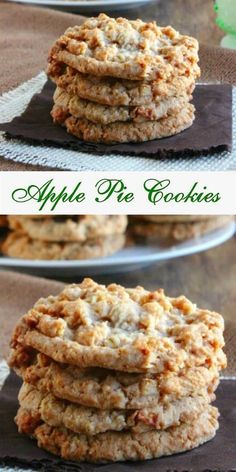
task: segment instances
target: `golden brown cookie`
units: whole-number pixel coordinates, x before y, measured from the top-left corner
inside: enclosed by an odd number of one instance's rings
[[[2,245],[2,251],[6,256],[23,259],[44,260],[69,260],[90,259],[104,257],[111,255],[121,249],[125,243],[125,236],[121,234],[102,237],[101,236],[94,239],[78,242],[48,242],[37,239],[32,239],[20,232],[14,231],[8,235]]]
[[[132,289],[127,289],[119,285],[113,284],[106,286],[98,284],[90,279],[84,279],[82,283],[67,286],[60,294],[39,300],[29,312],[22,317],[14,331],[11,343],[13,351],[10,363],[12,367],[23,367],[31,362],[31,352],[32,348],[48,356],[58,362],[84,367],[103,367],[121,371],[159,373],[172,371],[177,373],[186,368],[212,365],[216,357],[222,355],[224,322],[222,316],[217,313],[201,309],[183,296],[173,298],[166,296],[161,289],[151,292],[139,286]]]
[[[50,51],[48,73],[52,77],[60,75],[64,68],[65,64],[84,74],[89,74],[97,76],[109,76],[135,80],[146,79],[151,80],[166,79],[171,75],[190,75],[193,68],[198,62],[198,41],[191,37],[182,35],[170,27],[159,27],[155,22],[145,23],[140,20],[130,21],[124,18],[111,18],[102,13],[98,17],[86,19],[81,25],[68,28],[65,32],[56,42]]]
[[[163,101],[151,103],[147,105],[135,107],[115,106],[110,106],[98,104],[87,100],[82,99],[77,96],[70,96],[67,92],[62,89],[57,88],[54,97],[54,106],[51,114],[55,122],[62,123],[66,118],[63,121],[63,117],[71,116],[78,118],[85,119],[95,124],[108,125],[117,122],[128,122],[139,123],[149,121],[156,121],[170,114],[174,114],[176,115],[184,108],[185,108],[192,97],[186,94],[181,97],[172,97],[161,100]]]
[[[168,79],[150,82],[142,81],[132,81],[119,79],[111,77],[100,77],[82,74],[68,66],[66,72],[61,75],[52,77],[59,89],[65,90],[69,95],[79,97],[83,99],[103,105],[114,106],[133,106],[137,107],[142,106],[149,105],[155,102],[159,103],[161,101],[173,97],[181,97],[186,94],[189,96],[193,93],[195,86],[195,75],[185,76],[175,76]]]
[[[58,364],[44,354],[37,354],[37,358],[33,356],[28,367],[20,367],[16,369],[17,373],[22,376],[25,382],[31,384],[44,393],[50,393],[59,398],[92,408],[107,409],[138,409],[155,406],[157,402],[163,404],[174,402],[184,397],[202,395],[207,391],[209,395],[213,394],[219,383],[219,372],[225,365],[225,356],[222,351],[212,362],[211,367],[195,367],[187,369],[183,369],[178,373],[170,372],[157,375],[153,374],[136,374],[96,368],[83,369],[78,367]],[[17,364],[13,360],[13,365]]]
[[[18,396],[20,405],[24,410],[33,412],[34,416],[38,416],[42,421],[53,427],[66,428],[72,432],[92,436],[109,431],[121,431],[128,430],[133,433],[140,433],[157,429],[161,430],[184,423],[189,423],[196,420],[208,406],[211,401],[215,399],[214,395],[210,397],[206,392],[201,396],[197,396],[193,398],[187,397],[168,404],[157,404],[151,408],[145,408],[138,410],[103,410],[81,406],[57,398],[51,394],[46,394],[27,383],[23,383]]]
[[[142,142],[150,140],[159,139],[177,134],[183,131],[191,126],[193,122],[195,107],[191,104],[187,104],[185,108],[181,110],[178,114],[170,114],[156,121],[136,122],[119,122],[103,125],[95,124],[85,119],[76,118],[72,116],[66,119],[65,124],[68,132],[74,135],[81,140],[92,142],[108,143],[109,144],[115,143],[138,142]],[[55,115],[53,120],[56,120]]]
[[[161,223],[157,223],[145,221],[137,221],[130,226],[130,232],[134,235],[140,237],[148,238],[148,240],[162,240],[173,239],[177,241],[181,241],[199,237],[204,235],[219,228],[223,227],[233,220],[233,217],[229,216],[212,216],[207,219],[185,222],[167,222],[165,223],[163,219]],[[148,217],[144,219],[148,221]]]
[[[74,433],[65,428],[61,428],[50,426],[44,422],[40,425],[40,418],[32,412],[20,408],[17,413],[16,420],[19,432],[27,434],[34,437],[37,441],[39,447],[44,449],[67,460],[95,462],[110,462],[132,460],[145,460],[186,451],[195,448],[214,437],[218,428],[218,409],[209,405],[202,414],[195,420],[191,423],[182,423],[177,426],[171,427],[166,430],[155,430],[142,433],[132,433],[128,431],[100,433],[94,436],[89,436]]]
[[[29,216],[14,215],[8,217],[9,227],[15,231],[19,231],[29,236],[29,238],[49,242],[84,242],[88,240],[95,240],[103,236],[121,235],[125,232],[127,224],[127,217],[124,215],[104,215],[56,216],[36,218]]]

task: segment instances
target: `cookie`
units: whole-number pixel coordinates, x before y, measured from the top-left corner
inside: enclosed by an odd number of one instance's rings
[[[69,402],[58,399],[51,394],[45,394],[38,390],[32,385],[24,383],[21,388],[18,397],[21,408],[27,411],[32,411],[34,415],[39,417],[42,421],[51,426],[61,428],[66,428],[72,432],[91,436],[110,431],[119,431],[128,430],[133,433],[140,433],[157,429],[166,429],[172,426],[177,426],[181,423],[189,423],[197,419],[215,397],[211,397],[205,393],[203,396],[185,398],[166,405],[156,403],[155,407],[151,408],[145,408],[138,410],[102,410],[80,406]]]
[[[95,240],[103,236],[119,235],[125,232],[127,224],[127,217],[124,215],[102,215],[60,216],[43,217],[35,219],[28,216],[23,216],[15,215],[8,218],[10,228],[28,235],[31,239],[35,239],[48,242],[76,242],[74,241],[83,242],[90,240]]]
[[[213,394],[219,384],[219,371],[225,364],[225,358],[224,354],[219,359],[215,359],[211,367],[196,367],[181,371],[177,373],[170,372],[166,374],[155,375],[149,374],[134,374],[95,368],[82,369],[74,366],[58,364],[42,354],[37,354],[36,358],[31,359],[31,366],[17,369],[17,373],[22,376],[25,382],[31,384],[44,393],[51,393],[58,398],[64,399],[80,405],[101,409],[140,409],[146,407],[154,407],[157,402],[163,404],[174,402],[184,397],[193,397],[202,395],[207,391],[209,395]],[[17,364],[13,360],[13,365]]]
[[[63,126],[66,119],[70,116],[69,111],[69,104],[70,98],[68,94],[63,91],[63,89],[61,89],[57,88],[53,96],[54,103],[53,108],[53,113],[56,118],[55,122],[62,125]],[[60,102],[60,105],[57,105],[56,102]]]
[[[214,358],[220,355],[224,342],[223,335],[224,321],[220,314],[199,308],[183,296],[172,298],[165,295],[162,289],[150,292],[139,286],[129,290],[119,285],[113,284],[107,286],[98,284],[87,277],[81,284],[68,285],[58,296],[52,296],[39,300],[30,311],[21,318],[13,334],[11,342],[14,351],[11,366],[22,366],[22,359],[25,355],[25,363],[29,362],[28,353],[32,348],[50,357],[55,361],[83,367],[103,367],[120,371],[161,373],[170,371],[179,372],[184,368],[212,365]]]
[[[117,122],[127,122],[131,121],[135,123],[150,121],[156,121],[170,114],[174,114],[177,115],[182,109],[186,107],[191,97],[186,94],[182,97],[173,97],[165,99],[157,103],[151,103],[150,105],[135,107],[127,107],[119,106],[114,107],[97,104],[80,98],[76,96],[70,97],[67,92],[57,88],[56,91],[56,98],[54,94],[54,100],[55,104],[51,114],[55,122],[61,123],[64,116],[68,116],[70,115],[76,118],[85,119],[92,122],[92,123],[104,125]],[[64,107],[64,102],[67,103],[67,111]],[[61,107],[63,111],[59,111]]]
[[[132,234],[139,237],[143,237],[151,239],[173,239],[177,241],[181,241],[199,237],[204,235],[210,232],[220,228],[226,225],[231,221],[232,221],[233,217],[229,216],[215,216],[209,218],[202,221],[193,221],[182,223],[172,223],[170,222],[164,223],[164,219],[162,223],[139,222],[135,223],[130,226],[130,230]]]
[[[161,101],[173,97],[180,97],[186,94],[190,96],[193,92],[195,87],[195,75],[185,76],[180,76],[172,77],[167,80],[160,80],[156,82],[134,81],[125,80],[108,77],[100,77],[82,74],[73,69],[68,67],[65,73],[61,75],[52,77],[59,89],[65,90],[68,94],[82,98],[102,105],[113,106],[140,106],[149,105],[155,102],[159,103]]]
[[[10,257],[23,259],[42,260],[74,260],[99,258],[108,256],[120,250],[125,245],[125,236],[121,234],[119,235],[114,235],[78,242],[48,242],[37,239],[31,239],[26,235],[16,231],[14,231],[8,235],[2,245],[2,253]]]
[[[208,220],[215,217],[208,215],[129,215],[129,220],[131,223],[139,221],[146,221],[156,223],[185,223]]]
[[[150,140],[159,139],[177,134],[188,128],[192,125],[194,118],[194,106],[191,104],[187,104],[185,108],[181,110],[178,114],[171,114],[157,121],[148,121],[139,123],[131,122],[119,122],[103,125],[95,124],[85,119],[80,119],[73,117],[66,119],[65,124],[67,131],[81,140],[92,142],[108,143],[109,144],[115,143],[138,142],[144,142]]]
[[[16,417],[16,421],[19,431],[28,434],[36,439],[39,447],[65,459],[75,461],[102,462],[110,462],[130,460],[145,460],[186,451],[195,448],[214,437],[218,428],[218,410],[214,407],[208,406],[202,414],[195,420],[191,423],[182,423],[178,426],[174,426],[164,430],[155,430],[143,433],[133,433],[128,431],[103,433],[93,436],[88,436],[74,433],[65,428],[61,428],[50,426],[44,422],[38,426],[40,420],[30,412],[20,408]]]
[[[188,76],[198,61],[198,41],[191,37],[182,35],[170,27],[160,27],[154,22],[146,23],[140,20],[130,21],[124,18],[113,19],[101,13],[98,17],[86,19],[81,25],[68,28],[62,36],[56,41],[49,54],[49,62],[48,73],[50,77],[58,76],[64,69],[65,64],[84,74],[89,74],[97,76],[108,76],[136,80],[146,79],[151,80],[166,79],[171,75],[183,75]]]

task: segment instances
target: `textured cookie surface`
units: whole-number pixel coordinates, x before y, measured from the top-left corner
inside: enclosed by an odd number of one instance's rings
[[[100,76],[107,76],[131,79],[141,79],[156,80],[160,78],[167,78],[171,75],[189,75],[193,67],[198,61],[198,41],[191,37],[182,35],[170,27],[159,27],[155,22],[145,23],[140,20],[130,21],[124,18],[113,19],[101,13],[98,17],[86,19],[82,25],[69,28],[57,41],[50,51],[48,72],[51,77],[60,74],[64,64],[68,65],[82,73]]]
[[[142,237],[152,238],[169,239],[167,238],[174,239],[177,241],[181,241],[193,238],[197,238],[214,230],[222,227],[232,221],[232,217],[228,216],[222,216],[218,217],[211,217],[207,219],[201,221],[187,222],[183,223],[179,222],[174,223],[168,222],[164,223],[164,219],[161,223],[153,223],[146,221],[136,222],[130,226],[130,230],[134,235]]]
[[[32,239],[38,239],[44,241],[76,241],[83,242],[89,239],[95,239],[102,236],[107,236],[124,233],[127,223],[127,217],[123,215],[114,216],[110,215],[98,215],[70,216],[45,217],[35,219],[28,216],[21,216],[17,215],[8,217],[9,225],[11,229],[25,233]]]
[[[32,365],[22,369],[18,369],[18,373],[22,376],[25,382],[31,384],[44,393],[51,393],[56,397],[89,407],[101,409],[138,409],[156,406],[156,403],[163,404],[174,402],[185,397],[192,397],[204,395],[207,390],[209,396],[213,394],[219,383],[219,371],[224,362],[224,353],[220,359],[215,359],[213,366],[209,368],[203,367],[196,367],[176,373],[168,373],[159,375],[151,374],[135,374],[95,368],[82,369],[74,366],[62,365],[56,363],[46,356],[38,354],[36,359],[32,359]]]
[[[188,423],[196,420],[201,413],[207,408],[209,404],[216,397],[207,395],[185,398],[169,404],[157,404],[151,408],[145,408],[138,410],[102,410],[80,406],[69,402],[58,399],[51,394],[45,394],[29,384],[24,383],[19,393],[19,402],[21,407],[27,411],[31,411],[47,424],[56,427],[64,427],[76,433],[85,434],[89,436],[94,435],[108,431],[118,431],[129,430],[135,433],[139,433],[156,429],[166,429],[172,426],[176,426],[183,422]]]
[[[82,99],[77,96],[70,96],[67,92],[62,89],[57,88],[54,97],[54,106],[51,114],[55,122],[61,123],[62,117],[65,114],[78,118],[86,119],[92,122],[104,125],[117,122],[127,122],[131,121],[135,123],[150,121],[156,121],[170,114],[178,114],[182,109],[186,107],[191,97],[186,94],[182,97],[173,97],[167,98],[157,103],[151,103],[148,105],[135,107],[113,106],[108,106],[94,103],[90,101]],[[58,117],[58,110],[59,112],[59,120]],[[67,104],[67,110],[65,104]]]
[[[67,68],[67,71],[63,74],[53,78],[58,87],[66,91],[71,95],[97,103],[110,106],[140,106],[149,105],[154,102],[158,103],[164,99],[172,97],[180,97],[186,94],[191,95],[195,87],[195,79],[194,75],[186,76],[178,76],[165,80],[154,82],[120,80],[110,77],[102,77],[84,75],[71,68]]]
[[[50,426],[45,423],[38,426],[40,420],[36,414],[36,418],[33,413],[20,408],[17,415],[16,420],[19,431],[30,435],[37,439],[38,446],[54,454],[69,460],[81,460],[91,462],[102,462],[132,460],[145,460],[186,451],[194,448],[213,438],[218,428],[218,411],[215,407],[208,406],[202,414],[197,419],[191,423],[182,423],[178,426],[171,427],[166,430],[155,430],[143,433],[119,432],[108,432],[99,434],[95,436],[88,436],[71,432],[67,429]]]
[[[219,314],[198,308],[183,296],[175,298],[167,297],[161,289],[150,292],[141,287],[130,289],[114,284],[108,286],[100,285],[90,279],[85,279],[81,284],[69,285],[57,296],[40,299],[30,311],[22,317],[13,334],[12,340],[13,354],[12,366],[22,366],[22,355],[27,365],[27,352],[30,347],[49,356],[56,361],[84,367],[95,366],[130,372],[158,372],[179,371],[185,367],[205,366],[209,367],[222,350],[224,343],[223,335],[224,323],[223,319]]]
[[[188,103],[177,115],[173,113],[166,116],[156,121],[136,122],[121,122],[111,123],[107,125],[103,125],[95,124],[85,119],[76,118],[72,116],[66,119],[65,124],[67,131],[82,140],[90,142],[111,143],[140,142],[144,142],[150,140],[159,139],[177,134],[188,128],[192,125],[194,118],[194,106]]]
[[[49,242],[37,239],[32,239],[26,235],[16,231],[14,231],[8,235],[2,245],[2,253],[10,257],[25,259],[42,260],[67,260],[90,259],[108,256],[121,249],[125,243],[125,236],[121,234],[107,236],[80,242]]]

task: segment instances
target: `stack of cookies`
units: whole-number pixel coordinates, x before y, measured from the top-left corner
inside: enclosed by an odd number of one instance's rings
[[[129,227],[129,235],[140,238],[145,239],[150,242],[155,241],[163,242],[178,241],[180,242],[185,240],[197,238],[229,224],[235,218],[232,216],[220,216],[198,215],[141,215],[137,216],[130,216],[129,219],[130,224]]]
[[[224,345],[223,333],[224,327],[223,319],[219,314],[198,308],[183,296],[175,298],[167,297],[161,289],[150,292],[139,286],[130,290],[114,284],[108,286],[100,285],[87,278],[81,284],[68,286],[58,295],[39,300],[31,310],[21,318],[12,336],[9,364],[24,380],[19,396],[20,407],[16,419],[19,431],[36,439],[38,446],[66,459],[96,462],[149,459],[190,450],[213,438],[218,427],[218,410],[211,405],[219,382],[219,371],[226,366],[226,359],[222,349]]]
[[[49,58],[48,75],[57,85],[54,97],[54,105],[51,113],[54,121],[66,127],[67,131],[84,141],[106,143],[142,142],[174,135],[191,126],[194,119],[194,106],[190,103],[196,80],[200,74],[198,63],[198,42],[194,38],[182,35],[170,27],[160,27],[154,22],[146,23],[140,20],[130,21],[124,18],[113,19],[104,14],[94,18],[86,19],[82,25],[69,28],[56,42],[50,51]]]
[[[67,216],[17,216],[8,216],[9,226],[12,231],[7,236],[1,248],[3,254],[14,258],[55,260],[56,259],[88,259],[108,256],[121,249],[125,243],[125,234],[127,223],[127,217],[123,215],[119,216],[103,215]]]

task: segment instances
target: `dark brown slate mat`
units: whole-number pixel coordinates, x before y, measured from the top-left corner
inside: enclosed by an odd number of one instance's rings
[[[72,149],[97,155],[112,154],[130,155],[157,158],[193,156],[197,156],[232,150],[232,87],[228,85],[198,85],[195,90],[193,102],[196,108],[196,118],[192,127],[175,136],[141,143],[133,143],[108,145],[82,142],[68,133],[61,126],[53,124],[50,114],[53,105],[52,98],[55,87],[49,80],[40,93],[35,95],[22,115],[13,119],[11,123],[0,124],[0,130],[6,132],[6,137],[15,138],[37,144],[43,144]]]

